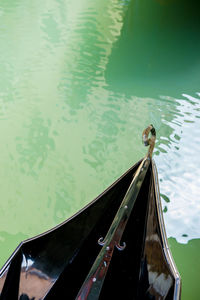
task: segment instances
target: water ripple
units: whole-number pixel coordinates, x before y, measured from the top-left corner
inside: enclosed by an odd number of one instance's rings
[[[173,129],[173,133],[170,135],[171,145],[166,154],[156,157],[160,178],[162,179],[160,184],[162,192],[169,197],[170,201],[167,205],[168,211],[165,215],[166,225],[168,235],[171,236],[176,237],[178,241],[184,243],[193,238],[200,238],[200,221],[199,217],[200,211],[200,206],[198,202],[198,196],[200,192],[200,170],[198,167],[200,163],[198,151],[199,147],[199,132],[200,124],[197,113],[196,106],[199,106],[200,99],[198,94],[194,96],[183,94],[181,99],[173,99],[177,104],[178,113],[174,115],[173,122],[166,123]],[[162,138],[160,147],[163,148]]]
[[[0,159],[1,199],[1,215],[0,220],[2,261],[13,251],[13,247],[25,237],[30,237],[59,223],[74,213],[96,196],[134,163],[145,155],[146,150],[141,141],[141,133],[148,124],[153,123],[157,130],[157,140],[154,155],[158,167],[164,215],[168,236],[173,236],[180,242],[185,243],[191,239],[200,237],[199,177],[200,110],[199,75],[199,55],[200,43],[193,40],[199,36],[196,25],[193,36],[189,31],[194,25],[195,18],[183,18],[181,14],[175,13],[170,24],[167,17],[172,12],[179,12],[179,1],[174,4],[170,1],[163,7],[158,0],[153,4],[157,9],[151,23],[148,16],[154,13],[149,0],[144,9],[139,1],[119,0],[107,0],[95,1],[91,0],[73,1],[69,0],[29,1],[0,1],[0,43],[0,96],[1,154]],[[192,26],[186,26],[187,30],[186,35],[180,35],[180,24],[186,20]],[[15,239],[15,243],[10,243],[10,239]]]

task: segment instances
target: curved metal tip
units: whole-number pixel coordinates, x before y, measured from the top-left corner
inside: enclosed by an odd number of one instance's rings
[[[123,242],[123,245],[118,244],[120,243],[116,244],[116,248],[120,251],[122,251],[126,248],[126,244],[127,243]]]
[[[142,136],[143,142],[145,146],[150,146],[148,151],[147,156],[152,157],[153,150],[155,145],[156,135],[156,131],[153,125],[152,124],[148,126],[143,132]],[[148,138],[149,134],[150,132],[151,134],[151,138]]]
[[[104,246],[105,244],[104,238],[102,237],[101,236],[98,240],[98,244],[101,246]]]

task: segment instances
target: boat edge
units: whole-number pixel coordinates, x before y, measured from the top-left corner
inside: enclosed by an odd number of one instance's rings
[[[156,202],[156,206],[158,213],[158,219],[160,230],[161,235],[163,243],[163,249],[165,257],[170,269],[174,276],[175,280],[175,287],[174,291],[173,300],[177,300],[181,299],[181,277],[179,273],[172,255],[169,245],[166,232],[163,214],[162,207],[162,205],[160,197],[160,192],[158,178],[158,174],[156,165],[154,160],[152,158],[152,163],[153,177],[155,189]]]

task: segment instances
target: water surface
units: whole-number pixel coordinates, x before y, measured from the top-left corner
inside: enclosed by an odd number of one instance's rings
[[[21,240],[42,232],[63,221],[89,202],[147,152],[141,142],[141,133],[148,124],[153,123],[157,130],[157,142],[154,156],[158,168],[162,201],[167,232],[174,257],[183,280],[183,288],[182,299],[198,299],[199,292],[198,279],[199,270],[200,206],[199,202],[200,186],[199,156],[200,100],[200,54],[198,6],[194,1],[188,1],[106,0],[97,1],[87,0],[57,0],[28,2],[22,1],[1,1],[0,6],[0,130],[1,149],[0,164],[1,194],[0,227],[0,263],[3,264]]]

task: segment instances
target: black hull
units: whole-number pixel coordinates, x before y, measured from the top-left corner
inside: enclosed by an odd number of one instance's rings
[[[75,299],[101,248],[97,242],[99,238],[105,236],[133,178],[140,162],[138,162],[109,188],[86,207],[71,218],[55,228],[41,235],[23,242],[19,246],[0,272],[0,300],[10,299],[14,300],[32,299],[36,300],[43,299],[47,300],[58,299]],[[180,277],[175,266],[168,247],[162,215],[156,169],[155,164],[151,162],[121,240],[127,245],[124,251],[115,250],[100,294],[100,299],[180,299]]]

